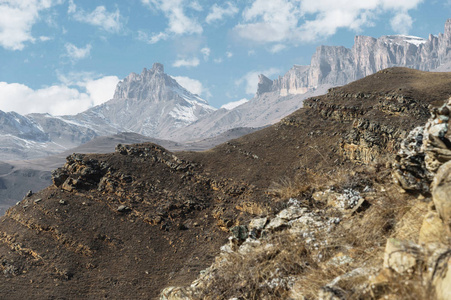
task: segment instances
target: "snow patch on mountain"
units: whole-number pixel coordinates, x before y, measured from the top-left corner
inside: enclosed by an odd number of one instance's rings
[[[227,103],[221,106],[221,108],[228,110],[231,110],[239,106],[248,102],[249,100],[245,98],[244,98],[240,100]]]
[[[169,114],[171,116],[175,119],[178,120],[191,123],[196,121],[198,119],[195,114],[194,109],[196,109],[192,106],[185,106],[178,104],[176,104],[176,105]]]
[[[404,42],[415,45],[417,47],[426,43],[427,43],[427,40],[420,37],[405,35],[390,35],[385,37],[391,42],[397,44],[403,43]]]

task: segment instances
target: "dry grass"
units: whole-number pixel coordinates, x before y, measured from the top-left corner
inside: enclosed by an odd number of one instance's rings
[[[294,279],[313,267],[318,268],[302,239],[289,234],[281,234],[264,241],[260,247],[250,254],[246,255],[241,255],[237,253],[233,253],[227,254],[227,261],[215,272],[213,277],[205,288],[196,295],[197,299],[228,299],[234,297],[241,299],[286,299]]]
[[[306,179],[298,176],[294,180],[287,177],[279,180],[279,181],[272,184],[268,191],[271,195],[276,197],[280,199],[284,199],[295,198],[301,196],[311,190],[311,186]]]
[[[362,189],[366,186],[372,186],[373,182],[371,176],[374,176],[374,173],[380,171],[377,177],[387,176],[387,170],[381,171],[377,168],[381,166],[367,167],[364,168],[360,167],[355,167],[351,169],[343,167],[339,167],[327,172],[321,170],[317,171],[307,168],[301,171],[293,178],[283,178],[276,182],[273,182],[268,190],[271,195],[279,199],[285,200],[291,198],[300,198],[308,196],[314,191],[320,189],[334,188],[343,189],[351,188],[356,189]]]
[[[370,168],[349,170],[337,169],[328,173],[319,173],[308,169],[294,179],[285,178],[272,185],[270,192],[279,200],[296,198],[313,210],[319,210],[325,217],[336,217],[336,210],[319,205],[311,198],[313,191],[333,187],[337,191],[347,188],[363,190],[366,185],[374,188],[379,192],[370,200],[370,207],[365,211],[346,218],[331,231],[317,232],[316,239],[321,246],[314,251],[301,236],[295,236],[284,231],[270,235],[257,250],[247,255],[241,255],[237,253],[228,254],[227,262],[216,270],[213,277],[198,295],[198,299],[229,299],[235,297],[239,299],[296,299],[302,296],[306,299],[317,299],[319,291],[341,275],[340,279],[334,286],[345,299],[382,299],[386,296],[390,299],[433,299],[429,288],[423,285],[421,274],[414,274],[408,277],[394,278],[386,283],[372,287],[368,285],[369,275],[376,275],[383,265],[383,256],[387,238],[399,233],[400,224],[408,224],[400,221],[406,216],[414,213],[412,209],[415,196],[401,193],[398,188],[391,183],[389,170],[380,165]],[[341,265],[329,264],[330,259],[339,255],[344,255],[352,258],[351,262]],[[362,267],[369,272],[362,274],[351,274]]]

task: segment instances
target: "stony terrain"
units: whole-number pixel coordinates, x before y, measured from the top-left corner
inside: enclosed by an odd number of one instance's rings
[[[311,98],[304,102],[304,107],[274,125],[202,152],[171,152],[156,144],[118,145],[112,154],[69,155],[65,165],[53,172],[53,185],[27,197],[9,210],[0,220],[0,267],[3,271],[0,287],[12,299],[42,298],[49,299],[141,299],[158,298],[163,289],[169,299],[180,299],[176,293],[192,293],[191,289],[170,287],[187,287],[197,278],[195,291],[201,298],[228,299],[315,298],[322,295],[324,299],[357,295],[368,298],[413,294],[428,297],[427,289],[422,289],[417,274],[426,265],[417,263],[421,258],[413,255],[404,271],[387,259],[385,266],[396,273],[383,274],[383,253],[389,236],[408,241],[418,235],[432,198],[428,193],[402,191],[392,178],[392,165],[403,141],[415,127],[425,125],[430,116],[430,105],[438,107],[451,95],[451,73],[431,73],[393,67],[340,88],[331,89],[326,95]],[[373,275],[380,279],[374,282],[376,289],[361,295],[358,282],[363,286]],[[407,285],[395,286],[383,282],[402,282],[391,276],[403,276],[406,269],[412,277]],[[213,264],[221,263],[222,252],[234,259],[226,259],[224,269]],[[417,255],[430,251],[410,245]],[[256,243],[244,241],[250,233],[257,239]],[[397,242],[389,242],[397,249],[406,247]],[[444,275],[447,270],[440,261],[439,271]],[[198,278],[200,270],[207,279]],[[368,266],[357,272],[358,266]]]

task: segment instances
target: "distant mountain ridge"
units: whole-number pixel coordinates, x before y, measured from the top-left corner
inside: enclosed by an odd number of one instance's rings
[[[229,130],[240,127],[257,128],[276,123],[282,118],[301,107],[304,99],[325,93],[328,88],[343,85],[372,74],[383,69],[396,66],[406,67],[427,71],[451,71],[451,18],[445,24],[444,33],[437,36],[431,35],[426,39],[402,35],[393,35],[376,38],[365,36],[356,36],[354,45],[351,49],[341,46],[319,46],[312,57],[310,66],[295,65],[284,75],[272,80],[261,74],[255,96],[249,101],[232,109],[216,109],[208,105],[207,101],[183,88],[176,80],[164,73],[163,64],[155,63],[151,69],[144,69],[141,74],[132,73],[117,85],[113,99],[74,116],[53,117],[47,114],[32,114],[24,116],[14,113],[0,113],[0,160],[17,159],[26,159],[58,153],[86,142],[97,136],[113,135],[122,132],[134,132],[151,137],[181,142],[194,141],[213,137]]]
[[[340,46],[319,46],[312,57],[310,66],[300,66],[296,65],[284,75],[269,83],[266,79],[261,79],[262,86],[257,90],[257,95],[265,91],[278,91],[281,97],[292,94],[303,94],[322,85],[343,85],[372,74],[383,69],[398,66],[427,71],[432,71],[443,65],[451,62],[451,18],[445,22],[444,32],[436,36],[430,34],[427,39],[412,36],[400,35],[392,35],[375,38],[367,36],[356,36],[351,49]]]
[[[286,73],[273,81],[263,74],[259,75],[258,88],[254,97],[248,102],[229,111],[219,110],[179,130],[168,138],[176,140],[194,136],[210,137],[235,127],[261,127],[276,123],[290,113],[301,107],[304,99],[325,93],[330,87],[341,86],[375,73],[383,69],[397,66],[428,71],[451,71],[451,18],[445,24],[444,33],[437,36],[429,35],[428,39],[413,36],[397,35],[384,36],[377,38],[365,36],[356,36],[354,45],[351,49],[341,46],[319,46],[311,60],[311,64],[307,66],[295,65]]]

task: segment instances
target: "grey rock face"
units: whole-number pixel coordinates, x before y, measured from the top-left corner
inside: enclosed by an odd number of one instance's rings
[[[39,142],[44,142],[49,140],[48,136],[39,125],[33,119],[26,117],[14,112],[7,112],[0,111],[0,135],[8,135],[15,136],[19,138]]]
[[[77,116],[78,119],[82,118],[90,119],[94,116],[101,116],[101,119],[125,131],[129,131],[153,137],[166,137],[174,130],[194,122],[201,117],[214,111],[213,107],[209,106],[207,102],[198,96],[191,93],[181,86],[172,78],[168,75],[164,73],[164,66],[156,62],[150,70],[144,69],[141,74],[132,73],[122,81],[118,83],[113,99],[99,106],[93,108]]]
[[[273,83],[274,82],[265,76],[266,75],[260,74],[259,77],[258,87],[256,95],[260,95],[264,93],[270,92],[272,88]]]
[[[364,36],[355,36],[354,45],[351,49],[340,46],[319,46],[312,57],[310,66],[295,66],[284,75],[273,81],[273,84],[265,83],[266,87],[272,86],[270,91],[279,92],[280,96],[302,94],[325,84],[333,86],[343,85],[353,81],[375,73],[383,69],[396,66],[407,67],[427,71],[435,70],[442,71],[449,71],[451,62],[451,18],[445,24],[444,33],[437,36],[431,35],[426,39],[410,36],[399,35],[383,36],[379,38]],[[258,91],[257,96],[262,95]]]

